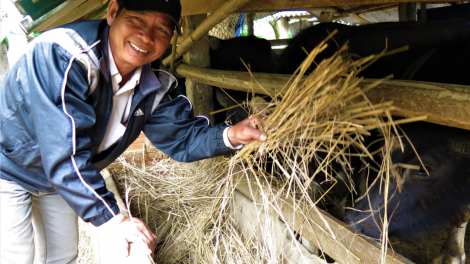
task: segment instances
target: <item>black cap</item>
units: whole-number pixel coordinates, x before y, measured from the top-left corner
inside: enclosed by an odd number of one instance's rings
[[[178,23],[180,19],[181,15],[181,5],[180,0],[123,0],[123,5],[125,9],[130,11],[149,12],[155,12],[162,13],[169,16],[174,22],[176,28],[179,35],[181,35],[181,29],[179,23]]]

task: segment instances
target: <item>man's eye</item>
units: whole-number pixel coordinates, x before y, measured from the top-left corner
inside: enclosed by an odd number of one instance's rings
[[[134,16],[136,17],[133,18],[139,21],[141,21],[143,20],[139,17]]]
[[[164,31],[166,30],[161,27],[160,27],[155,28],[159,31]]]

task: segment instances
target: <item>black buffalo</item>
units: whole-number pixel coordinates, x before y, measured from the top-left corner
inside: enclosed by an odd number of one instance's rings
[[[415,123],[402,126],[404,133],[409,139],[404,136],[401,137],[404,147],[404,152],[395,144],[396,148],[392,153],[393,168],[391,168],[392,178],[389,184],[386,211],[385,207],[385,183],[379,179],[369,192],[367,196],[360,201],[354,209],[347,212],[345,222],[368,236],[379,239],[383,231],[382,221],[386,215],[389,220],[388,229],[389,235],[399,237],[419,236],[424,233],[430,233],[450,222],[453,226],[448,239],[441,252],[440,258],[450,258],[458,263],[464,263],[465,255],[463,248],[463,238],[466,223],[469,219],[470,193],[470,131],[453,128],[427,123]],[[452,256],[443,256],[447,254]]]
[[[367,78],[382,78],[392,73],[396,79],[470,85],[470,66],[469,62],[470,58],[470,27],[464,20],[450,20],[446,21],[426,23],[406,22],[394,22],[373,24],[361,26],[350,26],[334,23],[324,23],[305,29],[296,36],[281,55],[276,66],[275,72],[283,74],[293,74],[307,56],[304,50],[311,51],[332,32],[337,29],[338,33],[327,42],[329,47],[314,60],[318,63],[325,58],[329,58],[337,51],[338,47],[349,41],[349,52],[354,60],[355,56],[363,57],[381,53],[384,49],[393,50],[408,45],[410,50],[381,58],[372,65],[359,74]],[[314,63],[310,70],[316,68]]]
[[[226,40],[222,40],[211,36],[209,39],[211,66],[213,69],[233,71],[248,71],[262,73],[271,73],[273,72],[277,56],[272,50],[270,44],[266,39],[258,38],[254,36],[243,37],[239,37]],[[215,96],[216,100],[219,105],[218,109],[232,107],[245,102],[251,101],[252,97],[249,93],[229,90],[222,91],[221,89],[215,87]],[[254,112],[250,104],[246,104],[244,109],[240,107],[233,108],[228,110],[222,114],[216,115],[216,124],[226,120],[230,123],[235,124],[243,120],[248,117],[248,111]]]

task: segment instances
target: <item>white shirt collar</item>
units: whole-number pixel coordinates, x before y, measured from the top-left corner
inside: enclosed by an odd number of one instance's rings
[[[142,66],[138,67],[133,73],[132,76],[126,84],[119,89],[119,84],[122,80],[122,77],[115,63],[113,55],[110,46],[110,42],[108,38],[108,44],[109,64],[110,74],[112,79],[113,89],[114,95],[118,95],[133,89],[139,84],[142,71]]]

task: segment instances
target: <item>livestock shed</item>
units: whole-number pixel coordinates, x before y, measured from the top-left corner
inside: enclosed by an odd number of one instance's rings
[[[270,98],[261,108],[253,107],[248,112],[267,116],[267,143],[254,142],[232,156],[194,163],[194,166],[177,164],[151,146],[143,134],[109,169],[107,186],[125,200],[120,205],[122,213],[136,215],[146,220],[159,236],[155,263],[161,263],[416,263],[446,263],[452,259],[458,263],[465,263],[465,254],[462,250],[466,237],[460,234],[455,252],[440,251],[440,245],[417,247],[425,240],[442,240],[443,245],[446,238],[400,241],[389,239],[387,232],[390,214],[378,217],[380,235],[374,239],[361,233],[350,224],[336,218],[321,205],[334,187],[348,181],[333,175],[337,164],[352,171],[351,157],[372,158],[362,138],[380,130],[385,142],[380,152],[385,163],[375,163],[386,187],[382,193],[388,201],[387,187],[393,179],[392,153],[399,147],[392,144],[399,133],[396,125],[421,121],[470,131],[470,88],[462,84],[416,81],[410,78],[396,79],[386,75],[378,79],[360,78],[362,69],[372,69],[379,58],[408,49],[385,49],[370,56],[352,59],[343,43],[338,43],[338,51],[321,61],[313,60],[328,48],[323,41],[305,53],[305,60],[290,74],[212,69],[210,53],[212,48],[210,38],[215,36],[221,41],[233,38],[237,22],[243,13],[248,36],[254,35],[254,20],[272,17],[278,30],[302,32],[309,25],[322,25],[333,21],[360,26],[382,22],[425,22],[427,18],[438,19],[437,9],[468,10],[468,3],[461,2],[384,0],[270,0],[182,0],[182,36],[174,34],[170,50],[161,61],[181,80],[185,79],[185,93],[192,103],[196,115],[205,115],[215,124],[215,112],[228,109],[217,109],[217,89],[223,88],[230,95],[232,90],[245,93],[241,101],[252,101],[256,98]],[[22,13],[28,16],[20,23],[27,34],[37,33],[74,21],[106,18],[108,0],[14,0],[15,4]],[[100,253],[100,236],[91,227],[94,246],[94,263],[107,263],[113,253]],[[420,56],[400,76],[411,76],[435,51]],[[316,160],[315,177],[324,177],[323,181],[316,181],[304,172],[312,172],[307,160]],[[290,39],[269,39],[271,46],[292,44]],[[446,244],[450,244],[458,232],[448,220],[449,237]],[[326,40],[335,39],[337,29],[325,34]],[[465,11],[455,16],[469,21],[470,13]],[[467,137],[458,147],[468,151],[469,145]],[[402,164],[400,168],[410,170],[420,166]],[[354,147],[365,152],[344,154]],[[456,228],[465,230],[466,221],[461,221]],[[130,263],[153,263],[145,258]],[[281,15],[281,11],[293,11],[292,15]],[[324,181],[329,188],[318,191]],[[251,103],[237,102],[232,108]],[[349,189],[352,197],[359,187]],[[459,59],[449,57],[449,65]],[[254,68],[253,64],[246,63],[246,68]],[[293,115],[311,112],[315,115]],[[413,250],[420,250],[422,254],[413,254]],[[402,257],[398,248],[405,249]]]

